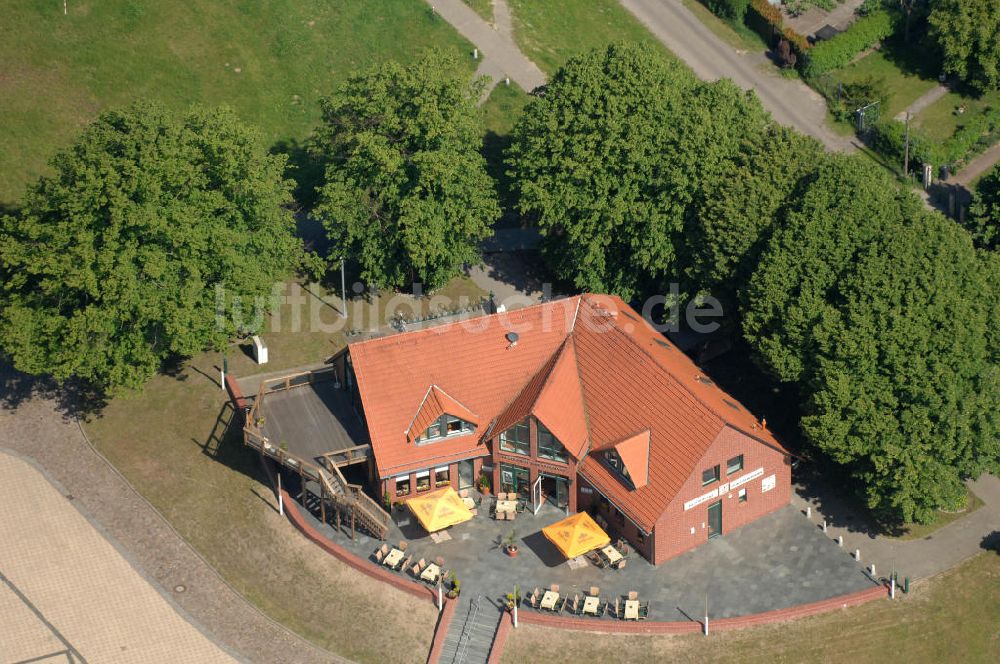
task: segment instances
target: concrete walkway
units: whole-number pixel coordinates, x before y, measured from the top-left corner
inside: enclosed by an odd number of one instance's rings
[[[1000,141],[978,157],[972,160],[964,169],[948,181],[968,187],[979,177],[989,170],[1000,161]]]
[[[909,107],[895,116],[895,119],[903,121],[906,117],[906,112],[910,113],[911,118],[950,92],[949,88],[942,85],[938,85],[926,93],[913,102]]]
[[[4,516],[0,521],[0,658],[4,662],[55,660],[99,662],[142,662],[150,664],[206,664],[236,661],[178,613],[172,601],[157,591],[74,505],[32,465],[8,452],[0,451],[0,505],[4,506]]]
[[[341,660],[337,657],[312,645],[267,617],[238,594],[88,442],[74,417],[65,413],[63,402],[72,400],[71,395],[53,385],[17,373],[5,365],[0,365],[0,448],[6,448],[34,461],[73,498],[74,503],[124,549],[135,566],[145,571],[151,581],[173,593],[174,602],[212,635],[217,642],[249,659],[277,664],[308,664]],[[97,658],[89,662],[109,661]]]
[[[764,53],[740,53],[719,39],[678,0],[621,0],[621,4],[630,11],[671,51],[687,63],[701,79],[711,81],[728,78],[744,89],[755,90],[763,105],[777,121],[818,139],[831,151],[853,152],[856,145],[853,139],[836,135],[826,124],[827,109],[824,99],[800,80],[782,78]]]
[[[428,4],[463,36],[475,45],[484,59],[477,73],[490,75],[494,85],[507,75],[524,90],[530,92],[547,81],[544,73],[530,60],[522,54],[512,37],[508,10],[504,19],[505,2],[494,3],[495,28],[485,21],[461,0],[427,0]],[[503,5],[499,12],[497,5]]]
[[[844,536],[844,549],[850,552],[860,548],[862,564],[876,564],[876,575],[887,576],[894,565],[901,578],[924,579],[954,567],[984,550],[983,543],[989,537],[1000,531],[1000,479],[991,475],[985,475],[978,480],[969,484],[970,489],[983,500],[984,505],[972,513],[953,522],[922,539],[904,541],[874,534],[862,517],[855,515],[847,504],[839,498],[835,489],[810,483],[806,486],[798,485],[792,499],[792,504],[799,509],[812,508],[812,519],[820,528],[824,518],[829,522],[827,534],[831,539]]]

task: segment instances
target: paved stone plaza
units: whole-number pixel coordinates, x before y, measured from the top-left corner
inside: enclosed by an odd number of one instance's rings
[[[820,600],[873,586],[863,567],[796,509],[789,505],[753,523],[655,567],[633,552],[625,570],[599,569],[590,564],[574,570],[539,530],[566,516],[547,503],[537,515],[521,514],[515,522],[497,522],[489,517],[486,498],[477,518],[449,529],[452,539],[436,545],[405,508],[392,511],[396,524],[389,537],[390,545],[406,539],[415,559],[444,557],[446,568],[454,571],[462,583],[462,591],[497,599],[518,585],[524,593],[557,582],[563,594],[574,595],[597,585],[607,600],[635,589],[642,600],[651,602],[650,619],[662,621],[698,619],[703,615],[707,593],[711,617],[720,618],[751,614]],[[349,530],[340,534],[311,515],[313,525],[332,540],[368,560],[380,542],[360,532],[352,543]],[[521,548],[517,558],[507,557],[498,544],[514,528]]]

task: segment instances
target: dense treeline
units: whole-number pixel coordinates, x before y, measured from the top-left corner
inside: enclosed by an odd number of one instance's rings
[[[583,289],[639,298],[679,282],[685,299],[710,294],[722,300],[730,331],[749,343],[762,370],[800,393],[801,431],[812,449],[839,464],[862,487],[871,509],[890,521],[929,520],[938,509],[957,507],[964,499],[962,478],[1000,469],[1000,332],[1000,263],[995,252],[1000,171],[983,180],[969,221],[972,232],[924,208],[917,198],[878,168],[859,158],[826,154],[817,142],[776,124],[754,96],[725,81],[705,84],[680,65],[640,46],[616,45],[570,59],[530,100],[514,129],[506,158],[519,211],[544,233],[542,257],[554,275]],[[164,361],[223,345],[238,330],[215,316],[217,288],[245,299],[259,297],[306,258],[294,233],[283,157],[268,154],[256,134],[227,112],[198,110],[178,119],[155,107],[138,106],[105,114],[53,162],[56,174],[42,179],[0,227],[0,266],[4,279],[0,337],[4,350],[23,371],[86,379],[108,390],[141,385]],[[331,239],[330,261],[349,255],[367,282],[399,288],[413,278],[438,285],[478,258],[478,246],[500,214],[496,190],[482,155],[482,117],[475,105],[482,88],[457,73],[455,61],[433,50],[407,67],[389,63],[353,77],[323,102],[323,120],[310,147],[326,169],[315,210]]]

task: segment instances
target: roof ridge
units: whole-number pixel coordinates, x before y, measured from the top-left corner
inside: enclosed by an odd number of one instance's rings
[[[500,312],[489,314],[479,317],[457,320],[419,329],[404,331],[347,343],[349,347],[359,347],[380,342],[386,343],[403,338],[410,339],[417,335],[435,332],[441,332],[454,326],[463,324],[470,320],[515,314],[520,315],[525,314],[534,309],[549,306],[553,306],[571,299],[577,299],[577,311],[582,295],[574,295],[563,298],[554,299]],[[573,322],[575,325],[575,313]]]

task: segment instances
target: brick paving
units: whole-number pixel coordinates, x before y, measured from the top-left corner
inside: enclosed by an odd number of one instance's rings
[[[23,661],[48,657],[56,653],[71,654],[91,662],[142,662],[148,664],[209,664],[236,661],[177,612],[171,602],[150,585],[72,503],[32,465],[8,452],[0,452],[0,501],[5,515],[0,520],[0,571],[4,595],[0,602],[0,616],[5,626],[0,632],[0,660]]]
[[[343,660],[309,643],[272,620],[251,605],[219,576],[172,528],[87,441],[75,419],[66,415],[61,403],[62,392],[16,373],[5,366],[0,366],[0,448],[7,448],[35,461],[74,498],[74,502],[114,540],[127,551],[134,565],[162,588],[172,589],[182,584],[186,591],[172,594],[174,601],[221,644],[253,661],[271,664],[309,664]]]

